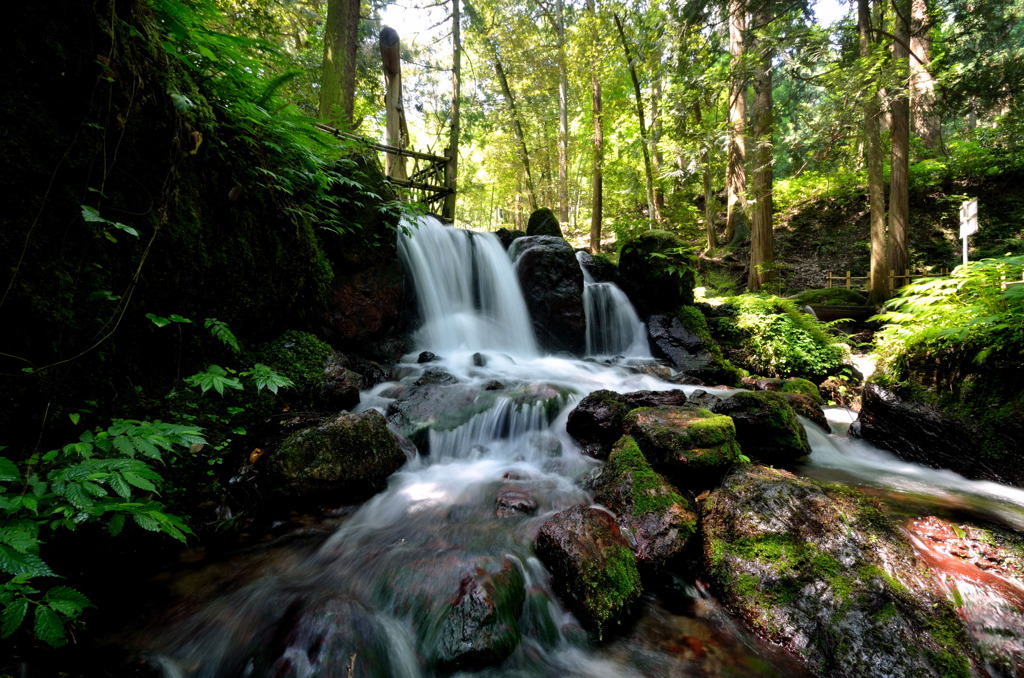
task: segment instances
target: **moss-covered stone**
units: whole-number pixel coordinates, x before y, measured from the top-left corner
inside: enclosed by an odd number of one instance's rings
[[[787,400],[782,394],[766,391],[741,391],[714,405],[714,412],[731,417],[735,427],[737,440],[744,454],[754,460],[773,465],[787,465],[810,454],[810,448],[805,431]]]
[[[582,447],[583,453],[596,458],[606,458],[612,446],[622,435],[625,416],[628,414],[629,408],[623,395],[606,389],[599,389],[585,396],[568,415],[566,430]]]
[[[337,504],[353,503],[363,500],[384,488],[388,477],[405,462],[406,457],[394,435],[389,431],[385,417],[374,409],[361,414],[343,413],[315,427],[303,430],[287,438],[266,462],[273,476],[277,478],[280,490],[289,495],[315,501],[330,501]]]
[[[681,553],[696,530],[697,518],[690,505],[665,478],[654,470],[632,438],[625,436],[616,444],[595,485],[595,501],[606,506],[615,513],[620,528],[631,535],[633,548],[641,565],[659,569]]]
[[[810,397],[814,402],[820,406],[824,405],[824,400],[821,395],[819,388],[812,382],[806,379],[798,378],[791,378],[783,381],[778,390],[783,393],[789,393],[802,394]]]
[[[531,236],[539,235],[546,236],[553,236],[562,238],[563,236],[558,219],[550,209],[546,208],[541,208],[536,210],[530,215],[527,226],[526,235]]]
[[[635,408],[626,417],[624,428],[632,436],[651,464],[677,482],[685,486],[702,482],[721,473],[740,460],[740,447],[736,441],[736,430],[732,420],[726,416],[718,415],[704,409],[684,407]]]
[[[537,555],[552,573],[554,586],[564,601],[585,627],[601,640],[621,625],[640,597],[642,589],[636,558],[612,517],[605,510],[575,506],[553,515],[540,529],[536,543]]]
[[[925,676],[968,675],[975,662],[965,629],[935,579],[923,571],[903,533],[888,520],[879,504],[857,490],[821,485],[782,471],[752,465],[737,467],[704,505],[705,560],[709,574],[726,602],[761,635],[784,646],[802,657],[816,674],[854,676]]]

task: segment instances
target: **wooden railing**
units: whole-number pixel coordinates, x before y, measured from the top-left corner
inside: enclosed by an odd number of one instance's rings
[[[412,159],[412,169],[407,174],[407,178],[386,177],[387,181],[398,188],[403,200],[421,203],[433,211],[438,211],[446,196],[454,192],[446,183],[446,169],[450,159],[446,156],[437,156],[378,143],[353,135],[323,124],[316,124],[320,130],[338,137],[358,142],[361,146],[372,149],[391,156]]]
[[[826,278],[828,287],[844,287],[848,289],[854,289],[854,281],[858,281],[857,289],[866,289],[869,278],[868,276],[852,276],[851,271],[846,271],[844,275],[838,275],[828,272]],[[949,269],[943,268],[939,273],[919,274],[911,274],[910,270],[906,269],[903,274],[898,274],[894,271],[889,271],[889,289],[895,290],[910,283],[916,279],[949,275]]]

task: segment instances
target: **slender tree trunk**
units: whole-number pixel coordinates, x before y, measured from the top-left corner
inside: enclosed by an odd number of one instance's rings
[[[749,291],[758,291],[774,277],[773,232],[773,121],[772,68],[773,49],[761,38],[755,49],[759,56],[759,67],[753,78],[754,95],[753,134],[755,140],[752,196],[755,202],[751,215],[751,243],[748,287]],[[763,30],[772,19],[772,1],[762,0],[753,18],[755,24]]]
[[[446,186],[452,191],[445,197],[442,214],[445,219],[451,222],[455,221],[457,196],[455,192],[458,178],[458,164],[460,129],[461,71],[461,53],[462,49],[460,27],[460,0],[452,0],[452,35],[453,47],[452,80],[453,86],[449,143],[447,154],[450,159],[446,167]]]
[[[324,40],[324,54],[321,71],[321,83],[319,109],[319,117],[334,127],[349,130],[353,124],[355,92],[356,58],[357,54],[360,0],[328,0]]]
[[[872,76],[865,84],[863,108],[864,112],[864,141],[868,179],[868,192],[870,216],[870,239],[871,245],[868,302],[873,305],[879,304],[890,297],[889,286],[883,164],[881,140],[881,106],[876,82]],[[858,22],[861,58],[865,60],[871,59],[874,45],[871,30],[870,0],[858,0]]]
[[[745,129],[747,80],[744,59],[744,45],[747,22],[745,0],[729,0],[730,38],[730,49],[732,72],[732,83],[730,95],[729,118],[730,135],[726,175],[727,211],[724,239],[728,242],[734,241],[746,231],[745,209],[746,205],[746,150]]]
[[[559,221],[563,224],[569,223],[568,170],[568,84],[563,0],[556,0],[556,24],[558,56],[559,80],[559,140],[558,185]]]
[[[713,192],[710,153],[708,142],[701,141],[701,157],[704,197],[705,226],[707,242],[707,250],[711,250],[717,247],[714,201],[715,197]],[[694,119],[699,130],[702,126],[702,109],[699,99],[694,105]]]
[[[653,200],[655,211],[655,222],[661,224],[664,218],[665,198],[659,179],[662,173],[662,167],[663,161],[659,146],[662,130],[662,105],[663,83],[660,68],[662,49],[656,48],[655,60],[659,65],[652,89],[651,104],[651,144],[653,184]]]
[[[909,267],[909,257],[907,237],[909,218],[909,175],[910,105],[907,87],[909,64],[909,53],[906,47],[909,37],[909,16],[910,4],[908,0],[899,0],[895,3],[897,10],[893,56],[898,82],[890,107],[892,124],[890,187],[888,230],[889,239],[888,248],[890,267],[897,276],[902,276]],[[902,280],[903,285],[909,281]]]
[[[926,0],[912,0],[911,14],[912,20],[909,46],[914,55],[910,61],[910,81],[911,115],[913,131],[926,149],[937,149],[941,142],[941,122],[937,113],[935,103],[935,82],[929,70],[931,63],[931,24]]]
[[[590,253],[595,254],[600,252],[603,216],[603,147],[604,143],[602,94],[599,73],[598,60],[593,57],[591,69],[593,135],[592,184],[592,198],[590,240]],[[587,7],[596,25],[596,0],[588,0]]]
[[[633,85],[635,98],[635,105],[641,137],[641,143],[645,174],[646,194],[650,218],[654,220],[656,213],[656,208],[653,191],[653,169],[648,144],[649,137],[647,128],[641,88],[634,61],[619,15],[615,13],[613,17],[621,42]]]

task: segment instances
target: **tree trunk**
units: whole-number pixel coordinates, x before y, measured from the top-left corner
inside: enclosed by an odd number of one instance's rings
[[[937,113],[935,103],[935,82],[929,70],[931,63],[931,24],[926,0],[912,0],[911,16],[912,20],[909,46],[914,56],[910,60],[910,85],[911,116],[914,132],[926,149],[938,149],[941,142],[941,122]]]
[[[655,211],[655,222],[661,224],[664,218],[665,196],[658,178],[661,176],[663,160],[659,148],[659,144],[662,132],[661,108],[663,84],[659,65],[659,71],[656,75],[653,85],[651,99],[651,148],[652,160],[653,200]],[[662,59],[662,52],[661,48],[656,48],[654,59],[656,63],[660,64]]]
[[[645,174],[646,194],[650,219],[654,219],[656,214],[656,207],[653,191],[653,172],[648,143],[648,136],[641,88],[632,54],[619,16],[616,12],[613,17],[621,42],[633,85],[636,103],[635,108],[637,115],[641,138],[641,143]]]
[[[559,221],[564,225],[569,223],[568,172],[568,83],[565,42],[564,9],[562,0],[556,0],[556,26],[558,57],[559,81],[559,138],[558,187]]]
[[[408,130],[402,100],[402,91],[400,45],[398,33],[390,27],[384,27],[380,32],[379,41],[385,81],[386,143],[397,148],[406,148],[408,144]],[[404,156],[388,153],[385,156],[385,169],[387,177],[402,180],[407,179],[406,163]]]
[[[603,144],[604,146],[602,92],[598,74],[599,70],[598,61],[594,57],[591,68],[593,136],[592,199],[590,238],[590,253],[595,254],[600,253],[603,215]],[[596,0],[588,0],[587,6],[592,18],[596,23]]]
[[[898,82],[890,107],[892,126],[890,188],[888,230],[889,240],[888,244],[889,264],[896,276],[902,276],[909,267],[909,258],[907,236],[909,217],[909,176],[910,106],[907,87],[909,64],[909,53],[906,46],[909,38],[909,0],[898,0],[893,56]]]
[[[883,163],[881,141],[881,106],[878,94],[878,88],[873,76],[869,76],[865,89],[863,106],[864,120],[865,152],[868,178],[868,192],[870,215],[870,240],[871,244],[868,303],[874,305],[879,304],[890,297],[888,270]],[[858,0],[858,22],[861,58],[867,61],[871,59],[874,45],[871,30],[870,0]]]
[[[705,226],[707,242],[707,250],[716,249],[717,245],[714,203],[715,199],[713,192],[710,153],[709,145],[706,140],[701,142],[701,159],[703,179],[704,198]],[[694,117],[697,128],[702,129],[702,109],[699,99],[694,105]]]
[[[442,216],[450,222],[455,222],[456,204],[457,196],[455,192],[458,178],[458,163],[460,128],[461,72],[461,65],[460,0],[452,0],[452,33],[453,51],[452,74],[453,91],[452,96],[449,144],[446,155],[450,158],[446,166],[446,186],[450,191],[445,198],[442,212]]]
[[[354,111],[356,63],[360,4],[360,0],[329,0],[324,35],[324,54],[321,72],[319,117],[332,127],[348,130],[352,127]]]
[[[768,282],[774,278],[773,231],[773,126],[772,63],[773,51],[762,37],[755,49],[759,56],[759,67],[753,78],[754,95],[753,134],[755,140],[752,196],[755,203],[751,215],[751,244],[748,289],[753,292],[758,291]],[[768,0],[763,0],[754,16],[754,23],[763,30],[772,19],[772,3]]]
[[[744,43],[747,26],[745,0],[729,0],[730,33],[730,49],[732,73],[729,114],[730,137],[726,175],[727,211],[724,239],[728,242],[732,242],[746,230],[745,210],[746,206],[746,154],[745,131],[747,76],[744,61]]]

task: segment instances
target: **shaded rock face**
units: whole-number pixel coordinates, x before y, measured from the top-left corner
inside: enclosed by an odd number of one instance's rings
[[[894,453],[906,460],[937,468],[949,468],[970,478],[987,479],[1024,487],[1024,463],[1005,459],[1000,462],[986,460],[978,448],[978,435],[933,406],[906,397],[900,392],[887,389],[873,383],[864,385],[860,413],[850,430],[852,435],[858,436]]]
[[[566,430],[581,445],[583,453],[594,458],[605,459],[608,455],[612,446],[622,435],[624,419],[630,408],[625,404],[625,397],[612,391],[602,389],[592,392],[582,399],[575,409],[569,413]]]
[[[511,230],[506,228],[502,228],[495,232],[495,234],[498,238],[504,249],[508,250],[514,240],[526,236],[525,232],[517,230]]]
[[[685,245],[674,233],[654,229],[624,243],[620,251],[619,266],[620,284],[642,317],[657,313],[671,313],[680,306],[693,304],[693,288],[696,282],[696,259],[693,255],[678,253]],[[675,249],[677,253],[669,253],[667,258],[654,255],[664,254]]]
[[[811,397],[802,393],[780,393],[786,400],[794,412],[794,413],[807,419],[827,433],[831,433],[831,428],[826,417],[824,412],[819,404]]]
[[[584,250],[578,250],[577,255],[581,264],[591,276],[595,282],[610,282],[617,283],[618,277],[618,270],[616,265],[602,255],[597,257]]]
[[[535,334],[542,349],[558,352],[563,351],[579,355],[585,350],[586,322],[582,296],[584,283],[582,272],[569,244],[563,238],[547,236],[528,236],[514,241],[510,253],[516,261],[516,271],[531,318]]]
[[[624,436],[616,445],[595,483],[595,501],[609,508],[616,516],[616,522],[627,537],[640,565],[655,570],[661,570],[684,550],[697,527],[697,518],[688,501],[677,492],[668,481],[652,468],[633,439]]]
[[[649,317],[647,324],[650,344],[677,369],[686,372],[700,370],[709,366],[713,361],[713,357],[705,348],[705,339],[687,330],[676,316],[671,314],[656,314]]]
[[[404,287],[404,278],[399,260],[395,257],[367,265],[335,280],[324,317],[327,334],[332,343],[343,350],[357,352],[369,352],[370,357],[386,362],[396,362],[407,347],[401,336],[408,307]]]
[[[626,405],[630,410],[643,407],[682,406],[688,403],[688,398],[683,390],[677,389],[662,391],[651,391],[647,390],[631,392],[624,394]]]
[[[737,467],[706,503],[704,555],[708,571],[727,604],[763,636],[798,654],[818,676],[970,676],[974,667],[966,632],[952,604],[936,589],[936,582],[916,558],[903,533],[894,527],[871,499],[856,490],[820,485],[782,471],[752,465]]]
[[[367,387],[366,379],[360,374],[348,368],[348,359],[344,354],[336,353],[329,361],[324,370],[325,379],[316,399],[316,404],[321,410],[337,412],[343,410],[350,410],[360,403],[360,392]]]
[[[714,406],[714,413],[728,415],[735,425],[737,440],[744,454],[754,460],[773,465],[785,465],[807,456],[811,452],[806,433],[786,398],[781,394],[767,391],[759,392],[743,391],[723,400]]]
[[[269,459],[269,466],[282,491],[287,494],[318,502],[331,502],[337,504],[357,503],[384,489],[388,477],[406,461],[406,457],[394,435],[389,431],[384,416],[373,409],[361,414],[343,413],[315,427],[304,429],[286,439]]]
[[[546,208],[541,208],[534,211],[529,218],[526,233],[527,236],[551,236],[559,238],[563,238],[563,236],[558,219],[550,209]]]
[[[704,409],[683,407],[636,408],[627,415],[624,428],[636,441],[645,456],[657,470],[665,474],[681,487],[696,487],[723,474],[731,466],[740,461],[740,448],[736,440],[736,430],[730,418]]]
[[[575,506],[555,514],[539,530],[535,546],[537,555],[552,574],[554,587],[567,606],[588,630],[600,640],[621,625],[641,595],[642,587],[635,557],[612,516],[605,511],[590,507]]]

